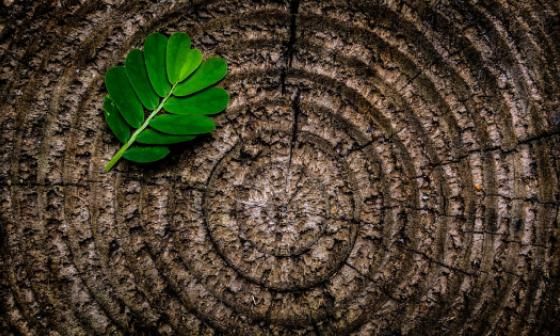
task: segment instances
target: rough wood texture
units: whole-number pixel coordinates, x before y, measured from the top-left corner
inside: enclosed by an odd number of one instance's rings
[[[557,0],[415,1],[316,0],[270,1],[56,1],[3,1],[0,26],[0,291],[0,335],[8,335],[536,335],[556,335],[560,327],[559,183],[560,173],[560,6]],[[170,159],[149,168],[121,162],[112,173],[103,173],[102,166],[119,147],[102,119],[103,74],[151,31],[188,31],[205,54],[221,54],[229,61],[231,72],[224,84],[232,94],[232,105],[219,118],[216,134],[175,149]]]

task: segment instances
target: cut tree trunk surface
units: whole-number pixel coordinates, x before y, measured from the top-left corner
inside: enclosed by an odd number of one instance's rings
[[[560,223],[560,4],[557,0],[433,1],[298,0],[288,1],[62,1],[3,1],[0,13],[0,335],[556,335],[560,327]],[[102,168],[119,146],[103,119],[104,74],[152,31],[186,31],[206,55],[223,55],[231,67],[224,85],[232,95],[231,105],[217,119],[218,131],[192,143],[175,147],[170,158],[149,167],[122,162],[108,174]]]

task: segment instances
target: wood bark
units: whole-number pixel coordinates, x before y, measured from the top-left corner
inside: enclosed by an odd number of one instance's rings
[[[169,1],[13,1],[4,0],[0,12],[0,335],[558,335],[560,328],[560,71],[560,3],[555,0],[412,1],[320,0],[262,1],[215,0]],[[232,95],[231,106],[217,118],[218,131],[192,143],[174,147],[170,158],[149,167],[122,162],[110,174],[101,169],[119,146],[103,119],[104,74],[152,31],[186,31],[206,55],[223,55],[231,68],[224,85]]]

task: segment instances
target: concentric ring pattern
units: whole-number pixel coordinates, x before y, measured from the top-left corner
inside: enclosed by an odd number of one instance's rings
[[[4,1],[1,31],[0,195],[1,229],[1,335],[467,335],[552,335],[560,326],[559,234],[560,122],[560,4],[556,1],[389,1],[132,1]],[[174,149],[170,158],[154,166],[143,167],[122,162],[109,174],[101,169],[118,146],[102,119],[103,74],[153,31],[187,31],[204,53],[225,56],[231,69],[224,85],[233,97],[228,110],[217,118],[218,129],[213,135]]]

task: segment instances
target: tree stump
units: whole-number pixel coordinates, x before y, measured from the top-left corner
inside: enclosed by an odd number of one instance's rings
[[[555,0],[416,1],[314,0],[270,1],[207,0],[153,2],[113,0],[3,1],[0,28],[0,159],[0,335],[556,335],[560,327],[560,214],[560,3]],[[120,162],[114,171],[104,173],[102,168],[119,146],[103,120],[104,73],[153,32],[187,31],[205,55],[223,55],[231,69],[224,85],[232,95],[231,106],[217,118],[218,131],[187,145],[176,146],[168,159],[149,167]]]

